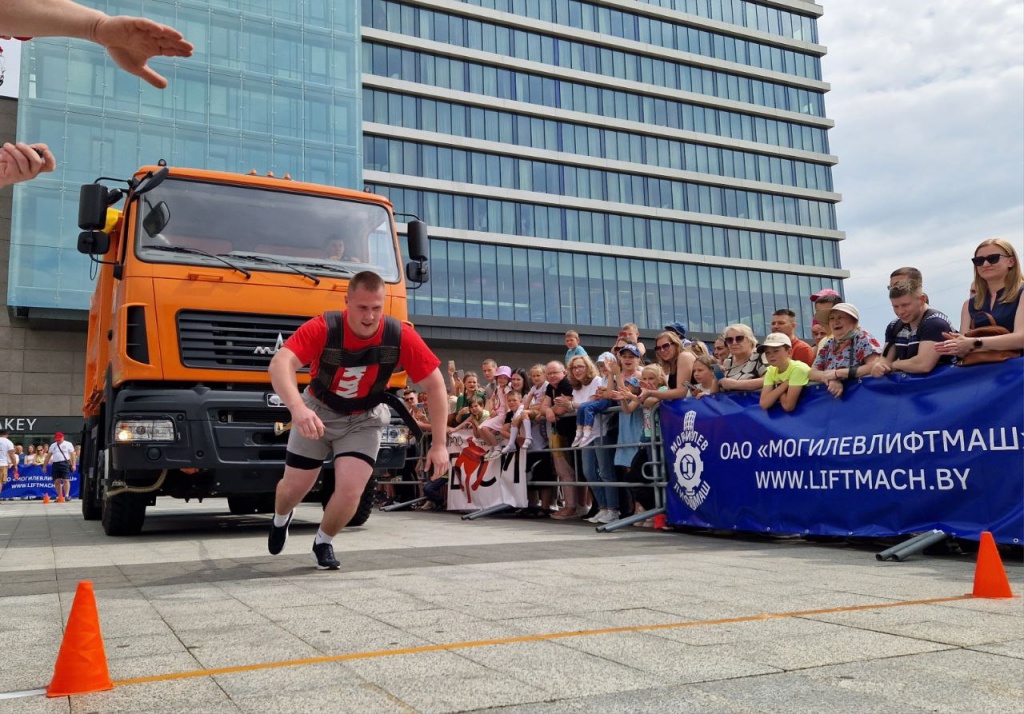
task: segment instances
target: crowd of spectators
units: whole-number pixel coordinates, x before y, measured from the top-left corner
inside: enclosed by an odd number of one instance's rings
[[[907,266],[893,270],[887,292],[896,318],[885,327],[882,342],[860,324],[859,310],[829,288],[809,296],[816,309],[809,342],[799,339],[796,311],[782,306],[771,315],[771,332],[760,341],[747,323],[728,324],[711,345],[688,338],[686,328],[678,322],[665,326],[648,352],[634,323],[623,325],[613,346],[583,346],[576,330],[565,333],[565,357],[520,370],[485,359],[479,372],[461,372],[449,361],[450,416],[447,436],[468,431],[488,461],[524,448],[532,481],[557,481],[560,486],[530,489],[531,513],[558,519],[586,518],[595,523],[606,523],[653,508],[653,494],[643,468],[651,457],[650,442],[658,427],[658,406],[661,401],[705,397],[726,392],[760,392],[761,408],[794,411],[807,384],[820,383],[836,398],[842,398],[852,381],[897,373],[921,374],[974,353],[1020,354],[1024,346],[1024,312],[1018,309],[1023,291],[1017,253],[1009,242],[994,239],[983,242],[974,253],[975,279],[956,331],[947,316],[929,306],[920,271]],[[427,493],[427,509],[444,507],[443,483],[432,483]],[[406,402],[421,427],[430,428],[413,390],[406,390]],[[605,486],[615,482],[637,484],[633,489]],[[970,336],[979,327],[989,328],[984,337]]]

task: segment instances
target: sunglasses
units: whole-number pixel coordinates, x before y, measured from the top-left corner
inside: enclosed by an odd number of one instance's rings
[[[741,336],[737,336],[733,337],[732,336],[728,336],[723,338],[724,342],[727,344],[742,343],[745,338]]]
[[[655,349],[659,351],[668,349],[672,347],[672,343],[662,343],[664,344],[659,344],[655,346]]]
[[[987,262],[994,265],[999,262],[1002,258],[1011,256],[1003,254],[996,253],[983,256],[978,256],[971,259],[971,261],[974,265],[979,267]]]

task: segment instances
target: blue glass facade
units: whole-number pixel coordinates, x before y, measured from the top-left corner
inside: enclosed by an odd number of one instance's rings
[[[359,5],[353,0],[306,0],[298,4],[264,0],[148,0],[142,9],[137,2],[84,0],[88,4],[111,14],[141,14],[177,27],[197,48],[194,56],[185,60],[156,59],[151,64],[171,82],[167,90],[158,90],[116,68],[99,46],[61,39],[36,39],[23,45],[18,140],[48,142],[58,159],[58,171],[16,188],[13,209],[8,305],[34,308],[87,309],[92,289],[89,260],[76,251],[78,186],[101,175],[127,179],[138,167],[165,159],[171,164],[246,173],[253,168],[314,182],[345,186],[361,186],[362,163],[359,26]]]
[[[433,281],[411,295],[414,317],[492,319],[511,326],[524,323],[615,328],[628,320],[652,330],[676,319],[708,337],[730,322],[743,321],[764,335],[772,312],[784,306],[798,311],[805,332],[811,323],[809,294],[825,287],[841,289],[842,271],[832,181],[826,117],[816,27],[817,6],[803,2],[764,4],[742,0],[662,0],[655,2],[548,0],[363,0],[363,55],[364,167],[368,189],[389,196],[398,210],[416,214],[431,224]]]

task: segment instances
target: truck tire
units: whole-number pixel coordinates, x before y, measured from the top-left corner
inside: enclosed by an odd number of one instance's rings
[[[374,502],[374,494],[376,483],[376,479],[372,476],[367,483],[361,496],[360,501],[353,516],[345,527],[354,527],[363,525],[368,519],[373,510]],[[321,487],[321,504],[324,509],[334,491],[333,479],[325,479]]]
[[[82,475],[81,480],[81,491],[80,496],[83,519],[87,521],[93,521],[100,520],[102,516],[102,505],[98,502],[97,495],[97,480],[95,475]]]
[[[249,515],[257,512],[258,508],[257,500],[258,496],[253,494],[237,494],[227,496],[227,500],[229,511],[232,515]]]
[[[354,527],[363,525],[368,519],[372,512],[374,504],[375,479],[371,478],[368,482],[361,496],[359,504],[356,511],[351,519],[346,525],[346,527]]]
[[[103,503],[102,516],[102,526],[107,536],[129,536],[139,534],[143,526],[148,499],[144,494],[123,493],[115,496],[106,498]]]

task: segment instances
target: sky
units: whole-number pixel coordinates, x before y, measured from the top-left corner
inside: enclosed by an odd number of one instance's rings
[[[829,49],[822,61],[823,78],[832,85],[826,96],[826,113],[837,125],[829,131],[830,151],[840,159],[833,173],[835,189],[844,198],[837,208],[839,228],[847,233],[840,248],[843,267],[852,274],[845,282],[845,296],[861,312],[861,326],[879,337],[893,317],[886,290],[890,271],[907,264],[921,269],[931,306],[946,312],[956,328],[973,274],[969,260],[981,239],[999,236],[1007,239],[1024,255],[1024,4],[1019,0],[817,0],[825,12],[818,22],[819,42]]]

